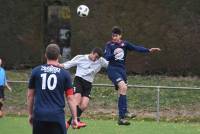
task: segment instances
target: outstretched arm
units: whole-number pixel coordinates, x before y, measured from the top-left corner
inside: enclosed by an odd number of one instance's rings
[[[151,53],[161,51],[161,49],[159,48],[151,48],[149,49],[144,47],[138,46],[128,43],[127,46],[128,50],[134,50],[138,52],[144,52],[142,53],[150,52]]]
[[[127,49],[130,50],[136,51],[138,52],[147,53],[151,51],[147,48],[140,46],[135,45],[128,42],[127,43]]]
[[[79,61],[82,56],[80,55],[75,56],[73,59],[72,59],[69,61],[65,62],[61,64],[60,63],[60,67],[65,67],[63,68],[68,69],[72,67],[77,65]]]

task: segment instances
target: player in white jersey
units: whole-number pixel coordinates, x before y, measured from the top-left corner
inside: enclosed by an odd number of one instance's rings
[[[82,127],[86,127],[86,123],[82,122],[80,122],[80,117],[83,111],[88,107],[92,85],[95,76],[101,69],[103,67],[107,68],[108,64],[108,61],[103,58],[102,55],[102,50],[99,48],[94,48],[91,52],[90,54],[82,55],[78,55],[76,56],[71,60],[62,64],[60,64],[60,66],[65,68],[66,69],[76,66],[76,72],[74,80],[74,87],[75,91],[74,94],[77,104],[77,113],[79,124],[80,126],[82,123]],[[71,119],[69,119],[66,124],[67,129],[69,127],[71,123]]]

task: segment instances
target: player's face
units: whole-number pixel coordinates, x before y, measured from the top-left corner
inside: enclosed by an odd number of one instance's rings
[[[112,41],[117,42],[119,42],[121,39],[122,35],[118,34],[112,34]]]
[[[100,58],[98,54],[99,53],[91,53],[89,57],[92,61],[95,61],[99,59]]]
[[[0,61],[0,67],[2,63],[2,62],[1,58]]]

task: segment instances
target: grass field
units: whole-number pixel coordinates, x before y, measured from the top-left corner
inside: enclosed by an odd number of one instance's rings
[[[177,89],[169,90],[160,90],[160,103],[161,119],[169,121],[169,120],[176,121],[183,121],[200,122],[200,90],[175,90]],[[91,116],[96,115],[103,117],[100,115],[106,116],[106,118],[116,118],[117,110],[117,93],[113,87],[93,87],[91,95],[92,97],[89,108],[85,111],[83,116]],[[136,113],[140,119],[149,118],[155,118],[156,106],[156,96],[157,94],[156,89],[140,88],[128,88],[128,99],[129,111]],[[200,87],[200,77],[174,77],[158,75],[145,76],[139,75],[128,75],[128,83],[135,85],[167,86],[171,86],[180,87],[178,86],[187,87]],[[13,92],[11,94],[7,89],[5,93],[6,97],[4,108],[7,114],[15,114],[19,115],[23,114],[27,114],[26,107],[26,101],[27,83],[10,83],[11,87],[13,88]],[[29,78],[31,70],[11,70],[7,71],[8,79],[11,80],[21,80],[25,81]],[[106,74],[102,74],[98,73],[95,79],[94,83],[102,83],[111,84],[111,83]]]
[[[120,126],[116,125],[116,121],[114,120],[93,120],[85,119],[85,120],[88,124],[87,128],[83,128],[78,130],[74,130],[70,128],[68,132],[70,134],[199,134],[200,132],[200,124],[182,123],[175,123],[159,122],[161,123],[146,121],[132,121],[132,124],[129,126]],[[3,117],[5,118],[0,118],[0,133],[3,134],[31,134],[31,128],[27,122],[27,117]]]

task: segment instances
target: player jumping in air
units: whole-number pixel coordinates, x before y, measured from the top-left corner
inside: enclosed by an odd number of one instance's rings
[[[61,68],[56,66],[60,63],[58,63],[58,58],[60,54],[60,48],[55,44],[51,44],[47,46],[45,55],[47,59],[47,64],[41,65],[34,68],[31,75],[29,82],[29,88],[27,96],[28,105],[29,121],[33,128],[33,134],[66,134],[65,114],[64,113],[65,102],[64,95],[66,96],[68,103],[73,119],[73,124],[74,128],[79,127],[77,121],[75,100],[73,94],[73,89],[70,74],[65,70]]]
[[[65,68],[66,69],[76,66],[76,72],[74,80],[74,84],[75,94],[74,94],[77,104],[77,114],[79,123],[81,127],[85,127],[86,125],[86,123],[80,121],[80,117],[83,111],[88,107],[90,96],[90,94],[95,75],[99,72],[102,67],[103,67],[107,68],[108,64],[108,61],[101,57],[102,55],[102,50],[99,48],[94,48],[90,54],[82,55],[78,55],[76,56],[71,60],[62,64],[60,64],[60,66]],[[70,118],[67,122],[67,129],[71,123],[72,118]]]
[[[118,124],[121,125],[130,125],[130,122],[125,118],[128,117],[133,118],[135,115],[131,113],[128,112],[127,107],[127,95],[126,97],[127,91],[127,78],[126,73],[125,62],[127,54],[127,51],[134,51],[144,53],[150,53],[158,51],[160,51],[160,48],[150,48],[150,49],[139,46],[134,45],[128,42],[129,41],[122,40],[122,30],[118,26],[114,26],[112,30],[112,40],[107,43],[105,49],[104,57],[109,61],[109,64],[107,69],[107,73],[109,78],[113,83],[118,91],[118,105],[119,115]]]

